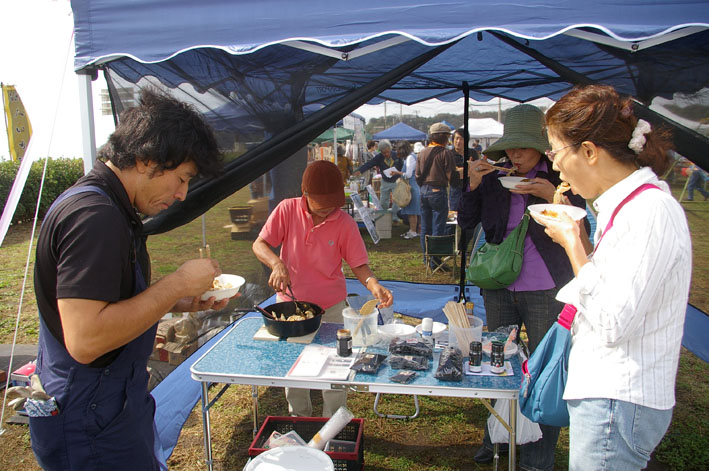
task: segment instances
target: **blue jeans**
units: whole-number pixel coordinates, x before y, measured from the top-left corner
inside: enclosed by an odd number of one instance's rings
[[[527,331],[529,349],[532,353],[548,330],[556,320],[564,305],[554,298],[558,289],[513,292],[506,289],[490,290],[482,290],[486,313],[488,331],[493,331],[501,326],[517,324],[520,328],[523,323]],[[532,471],[543,470],[554,471],[554,454],[560,431],[560,427],[550,426],[539,424],[544,437],[536,442],[524,444],[519,447],[519,466],[521,470]],[[483,440],[483,446],[492,450],[492,445],[487,424]]]
[[[425,235],[446,235],[446,224],[448,216],[448,196],[445,188],[436,187],[432,187],[428,185],[424,185],[420,187],[421,193],[421,232],[420,236],[422,253],[425,253]]]
[[[661,440],[668,428],[672,417],[672,409],[664,410],[654,409],[619,400],[605,399],[585,399],[581,400],[569,400],[567,404],[570,416],[569,442],[569,471],[578,471],[612,470],[619,471],[641,470],[646,466],[652,452]]]
[[[688,182],[687,186],[687,190],[688,196],[687,201],[693,201],[694,193],[695,189],[700,192],[705,199],[709,198],[709,193],[704,190],[704,177],[701,170],[695,170],[691,175]]]

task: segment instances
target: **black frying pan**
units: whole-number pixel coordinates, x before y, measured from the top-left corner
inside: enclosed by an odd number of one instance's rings
[[[320,306],[308,302],[298,301],[298,306],[303,312],[308,309],[312,309],[314,313],[314,318],[298,321],[279,321],[261,312],[267,331],[271,334],[282,338],[303,336],[311,333],[317,330],[320,325],[324,311]],[[268,314],[275,313],[277,318],[283,315],[288,318],[296,313],[296,305],[291,301],[272,304],[263,308]]]

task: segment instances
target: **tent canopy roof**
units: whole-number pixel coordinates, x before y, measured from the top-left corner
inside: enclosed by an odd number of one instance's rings
[[[192,219],[294,153],[360,105],[388,100],[410,104],[433,98],[454,102],[467,90],[469,97],[484,102],[495,96],[526,102],[540,97],[559,98],[577,83],[604,82],[648,105],[655,96],[670,98],[677,92],[693,93],[706,86],[709,73],[709,11],[705,3],[650,0],[625,0],[617,4],[603,0],[532,0],[525,2],[491,4],[483,0],[457,1],[443,4],[413,0],[361,0],[356,7],[342,0],[295,2],[288,0],[217,0],[199,3],[188,0],[145,0],[127,5],[123,0],[72,0],[75,25],[75,67],[79,73],[104,70],[116,113],[132,103],[128,91],[153,86],[170,89],[176,98],[190,102],[207,117],[219,133],[220,142],[228,147],[240,142],[262,142],[228,165],[224,175],[214,181],[196,182],[184,202],[177,203],[157,217],[163,222],[146,221],[147,232],[168,230]]]
[[[418,140],[424,140],[426,137],[426,133],[412,127],[402,122],[400,122],[378,133],[375,133],[372,137],[373,139],[378,140],[386,139],[395,141],[400,140],[405,140],[409,141]]]

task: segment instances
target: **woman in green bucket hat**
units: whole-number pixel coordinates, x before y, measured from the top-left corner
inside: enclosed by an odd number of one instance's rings
[[[457,219],[462,229],[472,229],[481,222],[487,242],[500,244],[520,223],[527,207],[533,204],[552,203],[556,187],[562,182],[544,153],[550,149],[545,130],[543,112],[534,106],[523,104],[509,110],[505,119],[504,132],[500,139],[483,151],[484,158],[469,163],[469,187],[462,197]],[[518,278],[506,288],[481,290],[486,312],[488,331],[493,331],[501,326],[515,325],[526,328],[529,350],[533,351],[556,319],[563,306],[555,297],[558,289],[572,279],[573,272],[564,251],[545,234],[543,226],[530,222],[525,236],[522,268]],[[519,470],[554,470],[554,453],[559,433],[559,427],[540,425],[543,439],[520,446]],[[491,440],[486,426],[483,443],[473,458],[478,462],[490,462],[493,457]],[[500,179],[512,173],[527,180],[505,188]],[[576,195],[568,195],[570,203],[585,209],[585,199]]]

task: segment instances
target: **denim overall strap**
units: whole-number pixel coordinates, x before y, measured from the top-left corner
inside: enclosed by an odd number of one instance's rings
[[[107,367],[97,368],[79,363],[70,356],[64,346],[52,334],[40,315],[40,336],[37,363],[37,371],[48,395],[55,396],[60,414],[50,417],[31,417],[30,424],[32,447],[39,464],[44,470],[159,470],[158,462],[155,456],[153,420],[156,405],[147,390],[149,376],[146,369],[149,356],[153,348],[158,323],[124,346],[118,356]],[[134,261],[134,296],[146,289],[147,285],[137,260]],[[72,194],[90,191],[107,195],[96,187],[74,187]],[[71,195],[65,193],[59,198],[64,199]]]

